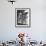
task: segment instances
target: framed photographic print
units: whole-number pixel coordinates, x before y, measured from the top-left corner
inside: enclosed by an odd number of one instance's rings
[[[29,8],[15,8],[15,26],[18,27],[30,27],[31,25],[31,9]]]

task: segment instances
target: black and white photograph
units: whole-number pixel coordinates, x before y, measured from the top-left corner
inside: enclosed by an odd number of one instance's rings
[[[15,11],[16,11],[15,14],[16,12],[15,19],[16,19],[15,22],[16,22],[15,25],[17,27],[30,27],[31,22],[31,18],[30,20],[31,16],[30,12],[31,14],[30,9],[30,8],[16,8]]]

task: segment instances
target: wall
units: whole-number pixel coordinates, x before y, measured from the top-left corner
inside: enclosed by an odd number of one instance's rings
[[[16,4],[15,2],[13,6],[10,2],[7,2],[7,0],[0,0],[0,41],[5,40],[5,41],[8,40],[15,40],[19,32],[25,32],[31,35],[30,37],[34,40],[41,41],[39,40],[44,40],[42,41],[46,40],[46,36],[45,38],[46,32],[46,20],[45,22],[46,18],[46,14],[45,11],[46,13],[45,4],[45,0],[44,1],[42,0],[17,0]],[[31,8],[31,27],[29,28],[16,28],[15,25],[15,8]]]

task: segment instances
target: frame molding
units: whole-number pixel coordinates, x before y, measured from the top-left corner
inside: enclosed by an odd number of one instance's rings
[[[18,28],[30,28],[31,26],[31,9],[30,8],[15,8],[15,27]],[[29,11],[29,25],[17,25],[17,10],[27,10],[28,9]]]

